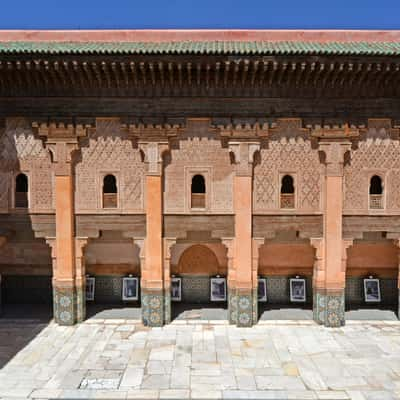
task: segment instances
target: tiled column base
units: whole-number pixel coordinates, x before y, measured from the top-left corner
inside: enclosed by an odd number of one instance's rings
[[[164,296],[165,298],[163,289],[156,289],[142,288],[141,295],[142,318],[144,326],[157,327],[163,326],[164,322],[164,311],[165,307]]]
[[[254,301],[254,289],[232,289],[229,294],[228,303],[229,317],[229,321],[231,324],[235,324],[240,327],[249,327],[256,323],[257,319],[257,305]]]
[[[77,321],[77,296],[75,287],[66,287],[64,286],[60,287],[53,284],[53,302],[54,318],[55,322],[61,325],[74,325]]]
[[[83,322],[86,318],[86,290],[85,285],[77,286],[76,290],[77,312],[77,322]]]
[[[164,289],[164,322],[165,324],[169,324],[171,321],[171,291],[170,287]]]
[[[345,323],[344,289],[342,290],[329,291],[325,289],[314,289],[313,309],[313,313],[314,319],[317,323],[322,324],[328,327],[339,327],[344,325]]]

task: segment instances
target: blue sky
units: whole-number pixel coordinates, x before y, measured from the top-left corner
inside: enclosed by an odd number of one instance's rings
[[[0,0],[0,29],[111,29],[174,28],[223,28],[320,29],[400,29],[400,0],[293,0],[204,0],[198,1],[182,0],[38,0]]]

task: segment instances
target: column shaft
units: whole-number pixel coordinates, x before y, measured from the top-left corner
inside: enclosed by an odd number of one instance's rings
[[[148,175],[146,178],[146,230],[145,253],[145,267],[142,273],[142,306],[143,322],[149,326],[161,326],[164,322],[164,303],[163,280],[163,254],[162,231],[162,175]]]

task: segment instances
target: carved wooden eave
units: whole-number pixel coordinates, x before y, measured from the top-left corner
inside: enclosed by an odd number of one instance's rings
[[[392,120],[389,118],[370,118],[367,122],[367,126],[363,126],[360,130],[361,136],[363,138],[369,137],[378,138],[389,138],[393,140],[400,140],[400,126],[393,126]]]
[[[139,142],[167,142],[171,139],[176,138],[184,129],[183,125],[159,124],[124,124],[120,127],[127,132],[131,138]]]
[[[229,140],[244,141],[252,140],[255,141],[264,140],[268,138],[269,132],[269,128],[268,124],[254,123],[256,124],[240,124],[232,125],[234,124],[222,125],[218,125],[215,127],[217,131],[221,137]]]
[[[251,56],[233,57],[211,55],[181,56],[148,56],[142,55],[119,57],[95,55],[67,55],[54,57],[44,56],[40,59],[34,59],[30,55],[4,56],[0,61],[0,94],[33,93],[40,95],[70,92],[84,94],[109,92],[117,94],[134,93],[139,92],[147,95],[162,94],[169,95],[196,94],[206,92],[211,94],[222,93],[227,89],[254,91],[275,90],[280,93],[298,93],[299,88],[320,95],[328,93],[343,94],[354,97],[377,94],[394,95],[399,94],[400,72],[400,64],[397,58],[353,58],[349,56],[320,56],[316,57],[294,56]]]
[[[89,128],[90,129],[94,127],[90,125],[74,124],[57,123],[53,122],[45,123],[33,122],[32,125],[33,130],[38,134],[38,136],[46,138],[47,141],[55,139],[77,139],[87,136]]]
[[[344,124],[340,126],[336,125],[334,126],[323,126],[317,125],[313,126],[309,126],[311,134],[311,137],[315,138],[321,141],[352,141],[356,139],[360,136],[360,129],[352,125],[350,127],[348,124]]]

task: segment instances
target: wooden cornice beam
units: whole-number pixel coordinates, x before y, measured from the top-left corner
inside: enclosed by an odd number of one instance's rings
[[[258,82],[258,86],[261,88],[264,84],[264,83],[266,76],[268,73],[269,64],[268,61],[263,61],[262,64],[262,68],[260,68],[260,70]]]
[[[215,87],[218,87],[220,82],[220,76],[221,64],[220,62],[216,62],[215,67]]]
[[[146,66],[144,62],[140,62],[139,64],[139,68],[143,84],[143,86],[146,86],[147,82],[146,70]]]
[[[130,72],[132,77],[132,80],[135,86],[139,85],[138,84],[138,78],[136,66],[135,61],[134,63],[133,61],[129,63]]]
[[[299,64],[295,75],[295,80],[294,84],[296,88],[300,87],[302,81],[303,81],[307,69],[307,65],[305,62],[301,62],[303,63]]]
[[[242,69],[241,80],[241,86],[244,87],[246,83],[248,73],[249,69],[249,59],[248,61],[247,59],[243,61]]]
[[[180,88],[182,88],[183,84],[183,78],[182,67],[182,63],[177,63],[178,77],[178,83]]]
[[[237,60],[234,64],[233,69],[233,81],[232,86],[235,87],[238,79],[238,75],[240,67],[240,64]]]
[[[88,84],[88,88],[94,88],[95,86],[95,76],[94,78],[90,65],[87,63],[89,62],[84,61],[82,64],[82,68],[84,75],[85,73],[86,80]]]
[[[154,64],[153,62],[149,62],[148,67],[149,69],[151,82],[153,87],[156,85],[156,77],[155,73]]]
[[[253,89],[254,88],[260,63],[259,61],[255,60],[252,64],[251,72],[250,77],[250,85]]]
[[[201,67],[202,67],[200,62],[199,62],[197,63],[196,64],[196,82],[197,86],[200,86],[201,82]]]
[[[163,87],[165,86],[164,66],[163,62],[158,62],[158,70],[160,78],[162,88]]]
[[[228,83],[229,78],[230,66],[230,61],[225,61],[224,67],[224,71],[223,80],[224,88],[226,88]]]
[[[111,78],[109,69],[107,63],[103,61],[100,65],[101,65],[101,70],[106,79],[107,84],[107,88],[111,88]]]
[[[279,67],[280,66],[278,62],[274,61],[272,65],[272,67],[269,71],[268,81],[268,85],[271,87],[274,82],[275,77],[278,75]]]
[[[168,79],[170,87],[172,88],[174,83],[174,66],[172,62],[169,62],[168,65]]]
[[[189,61],[186,65],[187,74],[188,86],[190,87],[192,83],[192,63],[190,62]]]
[[[112,75],[114,79],[114,81],[118,90],[119,86],[120,88],[120,78],[118,68],[118,64],[115,62],[111,62],[111,66],[110,67]]]
[[[71,73],[73,73],[76,75],[79,82],[79,85],[82,90],[84,90],[86,86],[85,80],[85,76],[82,69],[80,64],[78,61],[74,60],[73,62],[72,60],[72,69]]]
[[[129,86],[129,74],[127,70],[126,64],[125,62],[121,62],[120,65],[121,72],[124,83],[125,88],[128,88]]]

